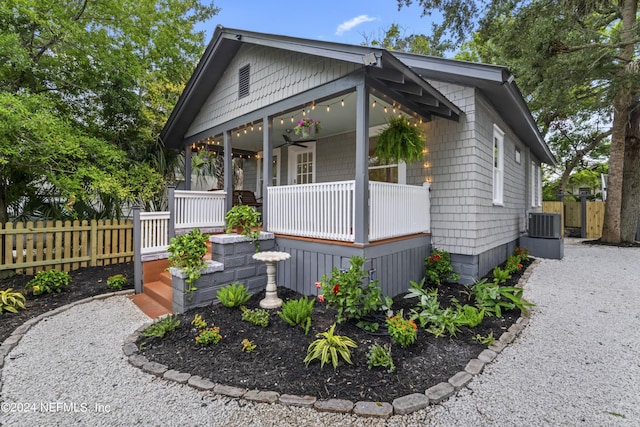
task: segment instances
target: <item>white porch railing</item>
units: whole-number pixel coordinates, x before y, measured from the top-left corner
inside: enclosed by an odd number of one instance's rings
[[[429,185],[419,186],[402,185],[379,182],[370,182],[370,223],[369,240],[373,241],[430,231],[430,210]]]
[[[173,203],[175,207],[174,230],[186,230],[194,228],[204,228],[225,227],[225,191],[210,192],[206,191],[193,191],[175,190]],[[166,251],[169,245],[170,212],[140,212],[141,249],[141,255]]]
[[[141,212],[140,215],[141,239],[141,255],[158,252],[165,251],[169,244],[169,212]]]
[[[190,229],[198,227],[223,227],[225,224],[225,197],[226,193],[223,191],[193,191],[175,190],[175,229]]]
[[[336,182],[268,187],[267,192],[268,200],[267,223],[269,232],[306,237],[343,241],[354,241],[354,195],[355,181]]]
[[[267,188],[268,208],[267,217],[268,231],[287,235],[353,242],[355,217],[354,198],[355,181],[342,181],[325,183],[281,186]],[[374,182],[370,182],[370,220],[369,241],[373,241],[430,231],[430,204],[428,186],[412,186]]]

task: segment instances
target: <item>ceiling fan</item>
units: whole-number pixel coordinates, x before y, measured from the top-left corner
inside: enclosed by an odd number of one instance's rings
[[[292,129],[287,129],[285,130],[287,134],[282,135],[285,141],[285,143],[275,148],[279,148],[285,146],[293,145],[305,148],[307,148],[308,147],[302,143],[315,141],[315,139],[292,140],[289,136],[289,135],[292,131]]]

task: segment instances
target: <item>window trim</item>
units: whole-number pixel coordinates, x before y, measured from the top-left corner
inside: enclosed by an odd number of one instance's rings
[[[492,151],[492,177],[493,193],[492,191],[493,204],[499,206],[504,206],[504,137],[505,133],[495,124],[493,126]]]

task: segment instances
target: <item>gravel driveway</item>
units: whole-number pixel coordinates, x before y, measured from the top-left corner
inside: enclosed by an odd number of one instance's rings
[[[114,297],[77,306],[33,326],[5,359],[2,375],[0,426],[65,426],[69,425],[114,426],[144,425],[279,426],[355,425],[512,426],[537,425],[640,426],[640,248],[590,247],[570,240],[565,243],[565,260],[544,260],[536,267],[525,289],[525,297],[536,304],[530,323],[521,335],[465,389],[442,404],[404,416],[395,416],[387,420],[358,418],[350,415],[321,413],[308,409],[254,403],[222,397],[154,377],[128,364],[121,347],[125,338],[148,320],[126,297]]]

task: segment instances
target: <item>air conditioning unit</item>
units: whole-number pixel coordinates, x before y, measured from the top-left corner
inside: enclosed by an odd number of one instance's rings
[[[560,239],[562,234],[561,225],[561,215],[558,213],[529,213],[529,237],[539,238],[556,239]]]

